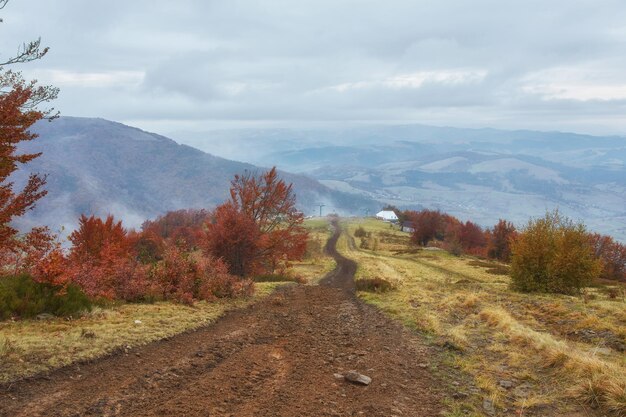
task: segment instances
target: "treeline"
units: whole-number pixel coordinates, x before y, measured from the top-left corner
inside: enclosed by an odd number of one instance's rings
[[[499,220],[497,224],[491,228],[484,229],[477,224],[470,221],[463,222],[452,215],[436,210],[423,210],[419,211],[409,211],[401,212],[399,216],[403,222],[408,222],[412,227],[411,241],[415,244],[421,246],[426,246],[430,245],[440,247],[455,255],[468,254],[476,256],[494,259],[504,262],[509,262],[511,254],[511,242],[517,236],[518,232],[513,224],[505,220]]]
[[[494,227],[484,229],[477,224],[470,221],[464,222],[449,214],[433,210],[397,212],[402,222],[409,222],[414,230],[411,235],[411,239],[414,244],[422,246],[432,245],[440,247],[456,255],[467,254],[511,263],[511,274],[516,288],[529,291],[535,290],[567,293],[578,290],[588,284],[596,277],[612,280],[626,281],[626,246],[606,235],[589,232],[582,223],[576,223],[563,216],[557,211],[548,213],[542,218],[530,220],[520,231],[510,222],[500,219]]]
[[[249,295],[253,290],[252,278],[257,274],[282,273],[292,260],[301,259],[306,250],[307,232],[302,225],[303,216],[295,207],[295,197],[290,186],[278,178],[276,168],[258,176],[248,175],[236,176],[231,185],[229,200],[212,211],[188,209],[171,212],[143,224],[140,230],[128,230],[112,216],[104,218],[81,216],[78,228],[69,235],[70,249],[64,249],[56,237],[45,228],[38,228],[23,236],[16,236],[0,245],[1,272],[5,277],[21,275],[16,285],[26,286],[23,276],[28,275],[34,281],[63,294],[70,288],[79,290],[92,300],[98,299],[136,301],[170,300],[189,304],[195,301]],[[10,307],[5,300],[4,310],[20,310],[19,305]],[[22,297],[16,296],[14,302],[19,303]]]

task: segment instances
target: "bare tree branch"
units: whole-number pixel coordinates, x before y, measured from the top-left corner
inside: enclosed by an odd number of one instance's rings
[[[18,49],[17,54],[13,57],[4,62],[0,62],[0,69],[2,66],[20,63],[24,63],[39,59],[46,55],[49,50],[48,47],[41,48],[41,38],[27,43],[23,43]],[[7,4],[9,0],[0,0],[0,10],[2,10]],[[4,21],[0,18],[0,23]]]
[[[24,63],[36,60],[41,58],[46,55],[49,50],[48,46],[42,49],[41,48],[41,40],[39,37],[37,40],[22,44],[18,49],[17,53],[15,56],[4,62],[0,62],[0,67],[13,64],[20,63]]]

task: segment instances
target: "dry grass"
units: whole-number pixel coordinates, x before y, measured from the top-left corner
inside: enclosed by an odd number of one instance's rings
[[[511,415],[541,415],[562,416],[571,415],[587,404],[587,415],[605,415],[626,416],[626,357],[623,352],[626,341],[626,304],[620,299],[611,298],[605,287],[589,289],[587,297],[581,298],[557,295],[530,295],[509,291],[509,279],[502,266],[468,257],[453,257],[442,251],[417,251],[408,246],[408,234],[393,230],[385,223],[367,220],[347,223],[344,228],[351,234],[359,225],[381,238],[377,251],[358,249],[350,245],[347,239],[339,247],[342,252],[359,263],[357,279],[379,277],[393,282],[395,290],[383,293],[360,292],[359,296],[411,327],[421,330],[435,337],[439,345],[458,348],[451,352],[455,357],[454,365],[471,377],[468,389],[479,394],[452,404],[451,410],[482,411],[482,398],[488,398],[501,410],[506,408]],[[382,241],[382,233],[395,235]],[[399,247],[401,240],[405,246]]]
[[[257,283],[254,296],[247,299],[231,300],[222,300],[215,302],[197,302],[193,307],[167,302],[148,304],[123,304],[105,309],[96,308],[90,313],[77,320],[55,319],[42,321],[30,320],[0,322],[0,383],[8,382],[15,379],[48,371],[76,362],[100,357],[120,349],[142,345],[206,325],[214,321],[229,310],[244,307],[268,295],[280,284],[274,283]]]
[[[323,249],[328,239],[332,233],[332,229],[327,219],[307,219],[304,224],[309,233],[309,243],[308,247],[313,249],[307,251],[305,258],[301,261],[293,263],[290,269],[289,274],[300,279],[310,284],[315,284],[327,274],[334,269],[336,265],[333,259],[325,254]]]

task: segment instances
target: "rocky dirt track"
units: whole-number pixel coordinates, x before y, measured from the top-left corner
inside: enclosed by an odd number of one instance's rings
[[[353,294],[353,276],[357,265],[336,253],[337,231],[326,247],[337,262],[338,267],[325,278],[320,286],[289,286],[250,308],[229,313],[213,325],[138,349],[85,364],[68,367],[43,377],[22,381],[0,389],[0,416],[339,416],[438,416],[442,408],[438,384],[425,365],[429,360],[429,350],[420,340],[374,309],[358,301]],[[334,374],[350,371],[355,370],[372,378],[370,386],[356,385],[337,378]]]

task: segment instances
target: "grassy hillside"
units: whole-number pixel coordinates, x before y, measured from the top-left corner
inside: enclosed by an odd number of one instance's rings
[[[388,224],[373,220],[353,220],[343,224],[346,230],[339,249],[347,256],[358,261],[357,280],[381,278],[390,282],[395,289],[384,292],[359,292],[359,296],[408,326],[424,333],[445,352],[444,365],[460,371],[458,378],[450,376],[450,389],[457,394],[451,405],[452,415],[478,415],[492,411],[504,415],[593,415],[595,407],[611,415],[626,416],[626,303],[623,290],[600,285],[589,289],[583,297],[552,295],[521,294],[510,290],[506,266],[467,257],[454,257],[443,251],[412,249],[408,244],[408,234],[397,231]],[[362,227],[372,234],[367,244],[371,249],[361,249],[361,240],[353,238],[356,227]],[[589,410],[587,414],[575,414],[584,407]]]

